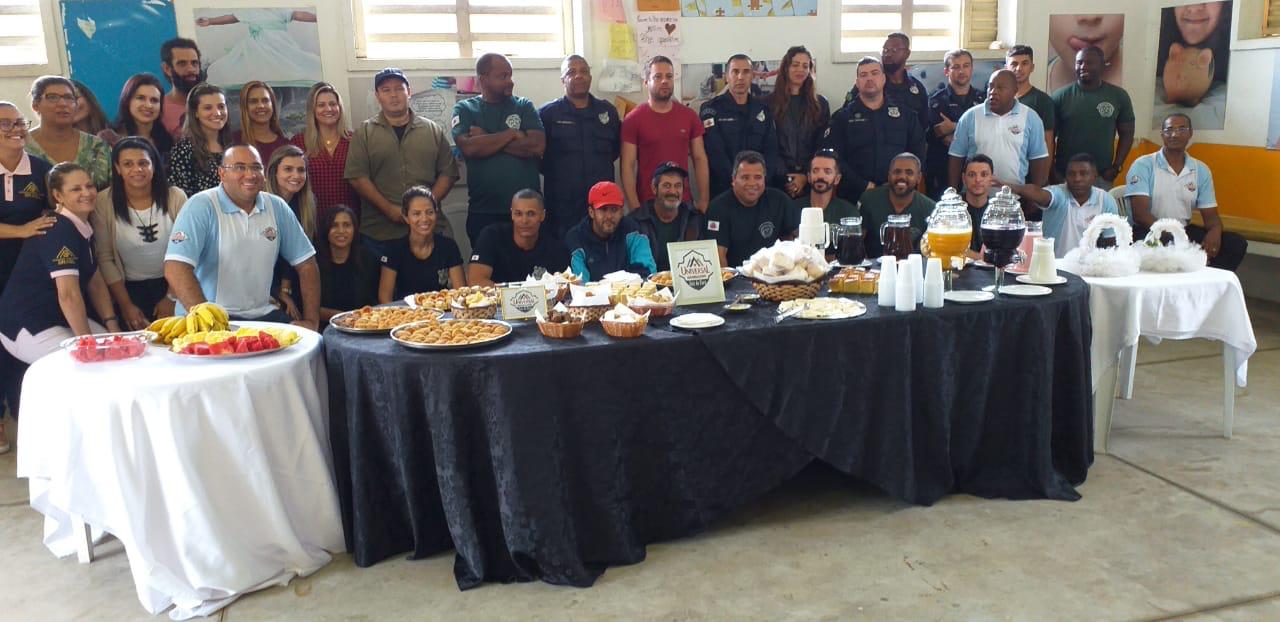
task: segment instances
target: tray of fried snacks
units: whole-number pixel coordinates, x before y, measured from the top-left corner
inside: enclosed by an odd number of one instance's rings
[[[398,307],[375,307],[365,306],[361,308],[337,314],[330,319],[330,324],[339,331],[356,334],[385,334],[397,326],[418,321],[439,319],[444,313],[433,309]]]
[[[427,350],[449,350],[485,346],[508,338],[512,333],[511,325],[502,321],[490,319],[443,319],[415,322],[397,327],[391,331],[390,337],[399,344],[411,348]]]
[[[410,308],[428,308],[443,312],[449,311],[454,300],[464,299],[470,295],[479,293],[491,298],[496,299],[498,295],[498,287],[490,286],[468,286],[459,288],[407,295],[404,300]]]
[[[673,277],[671,271],[660,271],[650,276],[648,280],[658,286],[668,288],[673,287]],[[721,268],[721,277],[723,282],[726,282],[737,276],[738,272],[732,268]]]

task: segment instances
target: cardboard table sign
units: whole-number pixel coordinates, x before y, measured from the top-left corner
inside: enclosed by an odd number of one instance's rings
[[[725,297],[718,250],[716,240],[702,240],[667,243],[667,249],[671,271],[676,304],[681,306],[706,303],[723,302]]]
[[[519,285],[500,288],[501,313],[504,320],[533,319],[538,313],[547,316],[546,289],[541,283],[532,285]]]

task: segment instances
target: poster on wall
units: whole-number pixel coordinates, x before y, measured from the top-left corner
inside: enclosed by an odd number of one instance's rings
[[[250,81],[264,81],[275,91],[282,127],[289,136],[301,130],[304,124],[307,92],[314,83],[323,80],[315,7],[255,9],[249,8],[194,9],[196,40],[201,50],[208,81],[226,90],[231,123],[236,130],[240,127],[239,103],[241,86]]]
[[[680,12],[649,12],[637,15],[636,34],[638,58],[641,64],[656,56],[665,56],[673,61],[676,73],[675,82],[679,83],[681,79],[681,64],[680,60],[683,32],[680,26]]]
[[[114,123],[120,89],[133,73],[147,71],[164,79],[159,64],[159,49],[164,40],[177,36],[173,3],[167,0],[61,0],[60,5],[71,78],[85,84],[96,96],[110,120]]]
[[[681,102],[697,111],[703,103],[723,92],[725,88],[725,63],[702,63],[700,64],[686,64],[682,66],[680,77]],[[778,60],[762,61],[753,61],[755,76],[751,89],[752,97],[762,97],[773,93],[776,80]]]
[[[1072,14],[1068,15],[1051,15],[1049,21],[1048,94],[1076,82],[1074,63],[1076,55],[1080,50],[1090,46],[1097,46],[1103,51],[1104,61],[1103,81],[1116,85],[1122,85],[1124,14]]]
[[[817,0],[682,0],[681,11],[684,17],[767,17],[790,16],[817,16]]]
[[[1280,150],[1280,50],[1276,50],[1273,61],[1272,88],[1271,94],[1268,137],[1266,143],[1266,148]]]
[[[1224,128],[1227,103],[1227,82],[1229,61],[1232,2],[1225,0],[1168,7],[1161,10],[1160,31],[1157,43],[1155,83],[1152,129],[1158,129],[1167,115],[1176,112],[1187,114],[1197,130],[1220,130]]]

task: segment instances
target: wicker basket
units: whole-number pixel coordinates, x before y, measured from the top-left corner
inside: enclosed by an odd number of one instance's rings
[[[492,303],[487,305],[476,307],[463,307],[456,304],[451,305],[451,311],[454,317],[458,319],[492,319],[496,317],[498,304]]]
[[[651,317],[663,317],[671,315],[673,313],[675,305],[674,301],[663,303],[650,301],[646,299],[632,299],[626,304],[630,309],[639,314],[649,313]]]
[[[640,337],[644,332],[648,322],[647,317],[637,322],[610,321],[601,319],[600,323],[605,333],[614,338],[625,339]]]
[[[581,334],[585,325],[583,322],[569,322],[561,323],[549,322],[538,320],[537,324],[540,331],[545,337],[556,339],[569,339],[579,337]]]
[[[804,283],[796,282],[787,282],[772,284],[753,279],[749,279],[752,285],[763,300],[774,302],[781,302],[798,299],[815,297],[822,287],[823,283],[822,279]]]
[[[592,306],[569,306],[568,311],[571,317],[586,323],[597,322],[607,312],[613,307],[610,305],[594,305]]]

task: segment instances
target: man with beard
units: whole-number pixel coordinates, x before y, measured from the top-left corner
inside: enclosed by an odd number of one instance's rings
[[[713,200],[708,210],[704,239],[716,239],[722,267],[739,266],[758,250],[772,245],[780,239],[794,239],[799,227],[801,210],[792,204],[790,197],[780,190],[766,187],[766,167],[763,155],[753,151],[742,151],[735,159],[733,180],[731,190],[720,195]]]
[[[549,272],[560,272],[569,265],[569,251],[558,238],[540,233],[545,217],[545,210],[542,195],[535,190],[525,189],[516,193],[510,202],[510,221],[496,223],[486,228],[474,243],[466,282],[473,286],[488,286],[498,282],[521,282],[539,268]]]
[[[1122,88],[1102,81],[1103,51],[1096,46],[1089,46],[1079,51],[1075,58],[1076,83],[1063,87],[1053,94],[1057,119],[1057,130],[1056,170],[1059,176],[1065,174],[1066,159],[1078,153],[1088,153],[1093,156],[1099,169],[1098,185],[1109,189],[1134,144],[1135,117],[1130,98]]]
[[[767,168],[774,173],[768,181],[773,187],[784,187],[786,183],[785,168],[781,160],[773,116],[765,101],[751,97],[755,73],[751,59],[744,54],[735,54],[726,62],[727,86],[725,92],[704,103],[699,112],[705,131],[705,147],[709,163],[711,196],[715,197],[729,189],[732,181],[734,159],[739,152],[749,150],[760,152],[766,157]]]
[[[1052,156],[1056,123],[1056,115],[1052,98],[1046,93],[1033,86],[1029,79],[1035,69],[1033,49],[1029,46],[1020,44],[1012,47],[1006,54],[1006,69],[1013,72],[1017,82],[1017,98],[1019,102],[1028,106],[1039,116],[1045,129],[1045,143],[1049,148]]]
[[[408,103],[412,93],[406,76],[398,68],[385,68],[374,76],[374,93],[380,107],[379,113],[356,128],[351,138],[343,174],[361,199],[360,224],[361,244],[377,256],[383,256],[385,245],[409,234],[401,207],[401,197],[409,188],[420,185],[429,188],[440,206],[460,175],[443,127],[431,120],[413,113]],[[444,236],[454,240],[455,235],[447,218],[442,211],[437,216],[437,230]]]
[[[930,123],[926,136],[928,145],[926,164],[926,190],[931,198],[938,199],[948,183],[948,150],[954,138],[956,123],[967,110],[984,101],[985,95],[983,91],[972,87],[973,59],[971,53],[963,48],[947,52],[943,60],[944,74],[948,81],[929,97]]]
[[[623,215],[623,192],[614,182],[604,181],[596,184],[589,190],[589,216],[569,231],[566,237],[566,244],[570,250],[570,269],[585,282],[599,279],[605,275],[619,271],[631,272],[646,278],[657,270],[649,241],[632,219]]]
[[[833,150],[841,156],[841,174],[844,182],[837,190],[839,196],[855,204],[864,192],[885,181],[890,162],[897,153],[910,152],[923,159],[926,148],[923,128],[912,111],[885,93],[885,75],[880,61],[872,57],[864,57],[857,65],[858,94],[856,98],[834,114],[820,147]]]
[[[165,96],[163,110],[162,123],[166,130],[176,138],[180,134],[189,91],[195,86],[204,80],[200,51],[193,40],[179,37],[165,41],[161,47],[161,71],[172,86]]]
[[[927,228],[927,220],[934,210],[935,202],[916,190],[921,173],[921,160],[913,153],[901,153],[892,159],[889,166],[888,183],[877,187],[863,194],[860,206],[866,238],[867,257],[878,257],[883,255],[883,246],[880,234],[880,229],[890,214],[911,214],[911,234],[914,248],[918,249],[921,237]]]
[[[989,80],[986,102],[967,111],[959,118],[949,153],[949,185],[959,188],[963,164],[970,158],[980,153],[990,157],[994,163],[996,176],[1006,182],[1043,185],[1048,178],[1049,158],[1047,147],[1042,141],[1044,132],[1039,117],[1030,108],[1016,101],[1016,79],[1011,71],[1000,70],[993,73]]]
[[[703,227],[704,215],[683,199],[684,188],[688,175],[685,169],[672,161],[661,165],[655,170],[652,183],[655,198],[645,202],[630,215],[639,228],[649,241],[657,269],[663,271],[670,269],[667,243],[698,240]]]
[[[809,207],[818,207],[823,209],[823,221],[830,224],[838,224],[841,218],[859,216],[859,211],[857,206],[837,196],[836,191],[841,180],[839,159],[836,153],[830,150],[820,150],[811,159],[807,177],[809,192],[795,199],[794,204],[797,209]]]
[[[1067,162],[1066,182],[1045,188],[1035,184],[1010,183],[1006,180],[1000,180],[996,185],[1007,185],[1017,194],[1043,207],[1043,238],[1054,238],[1055,256],[1062,257],[1078,246],[1085,230],[1096,216],[1103,213],[1118,214],[1118,209],[1114,198],[1106,191],[1096,187],[1097,170],[1092,155],[1085,153],[1073,155]]]
[[[622,142],[620,160],[620,175],[627,204],[633,208],[654,197],[653,189],[646,183],[660,164],[668,161],[683,165],[692,158],[698,196],[694,204],[700,212],[705,213],[710,200],[708,161],[704,145],[704,127],[693,110],[673,100],[675,74],[673,62],[665,56],[655,56],[646,63],[644,73],[649,99],[628,113],[622,124]],[[690,202],[692,196],[686,184],[683,199]]]
[[[561,64],[561,79],[566,96],[543,105],[538,114],[546,133],[547,146],[542,162],[547,210],[546,227],[562,239],[565,232],[586,216],[586,204],[589,187],[600,181],[614,180],[614,164],[620,153],[621,118],[612,104],[591,95],[592,76],[590,66],[582,56],[570,55]]]
[[[888,35],[882,49],[881,63],[886,80],[882,87],[884,93],[897,102],[913,111],[922,130],[930,127],[929,97],[925,86],[906,71],[906,64],[911,54],[909,37],[901,32],[895,32]],[[859,80],[847,95],[844,105],[848,105],[858,98],[860,89],[864,87]]]
[[[469,199],[466,229],[469,240],[476,240],[487,225],[508,221],[511,197],[521,189],[540,189],[539,162],[547,145],[544,128],[536,109],[528,99],[513,96],[512,66],[503,55],[487,52],[476,61],[476,76],[482,95],[455,103],[451,124],[454,140],[467,166]]]

